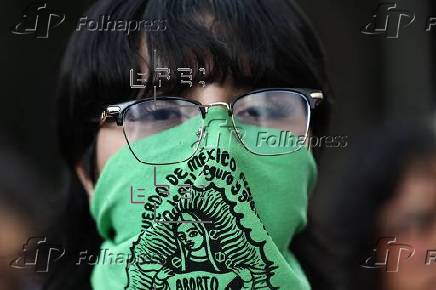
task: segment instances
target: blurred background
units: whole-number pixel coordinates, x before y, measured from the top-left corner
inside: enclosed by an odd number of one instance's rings
[[[359,155],[362,159],[362,146],[376,137],[382,140],[391,138],[385,133],[395,131],[398,135],[411,134],[432,121],[415,122],[424,117],[434,115],[436,108],[435,76],[436,72],[436,24],[430,32],[426,32],[428,17],[436,17],[436,2],[429,0],[411,0],[389,1],[397,4],[397,9],[415,16],[414,22],[404,28],[408,18],[401,18],[398,38],[390,38],[384,33],[369,35],[361,32],[364,27],[375,20],[373,16],[380,2],[372,0],[347,1],[343,0],[298,0],[301,6],[311,20],[325,47],[328,68],[335,95],[330,134],[347,136],[348,144],[347,148],[326,148],[320,163],[319,185],[312,198],[312,210],[315,222],[321,217],[325,220],[333,219],[335,210],[325,205],[336,191],[339,200],[344,189],[337,186],[350,170],[352,156]],[[66,169],[57,150],[54,119],[54,102],[59,64],[68,39],[82,13],[94,1],[44,1],[50,9],[66,15],[65,22],[51,30],[48,38],[36,38],[32,35],[15,35],[10,30],[23,19],[23,11],[31,2],[26,0],[3,1],[0,40],[1,83],[0,164],[1,180],[12,181],[10,186],[0,184],[1,195],[5,197],[0,200],[0,221],[11,221],[0,227],[0,237],[11,237],[14,230],[14,240],[0,243],[0,289],[38,289],[38,280],[24,283],[5,272],[11,267],[3,267],[11,261],[14,251],[20,251],[28,236],[44,226],[50,218],[50,213],[61,202]],[[321,282],[324,274],[309,263],[304,267]],[[18,249],[6,249],[5,244],[12,244],[19,240]],[[384,157],[368,153],[367,160],[379,160]],[[357,171],[352,177],[365,181],[366,176]],[[391,183],[399,184],[403,177],[399,172]],[[430,152],[430,149],[413,148],[414,152]],[[397,141],[381,143],[396,146],[403,143]],[[420,198],[426,201],[432,201],[431,194]],[[395,21],[395,13],[390,13],[389,21]],[[376,200],[377,208],[387,205]],[[37,213],[27,214],[30,207]],[[15,182],[11,176],[22,177]],[[423,286],[409,289],[428,289]],[[408,167],[404,165],[401,170],[406,172]],[[12,196],[19,196],[19,200],[13,200]],[[377,21],[383,21],[379,13]],[[374,245],[378,240],[369,240]]]

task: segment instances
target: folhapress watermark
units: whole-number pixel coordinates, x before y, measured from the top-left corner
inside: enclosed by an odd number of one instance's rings
[[[297,147],[300,148],[304,147],[309,148],[317,148],[321,147],[328,148],[344,148],[348,146],[348,136],[344,135],[340,135],[332,136],[334,135],[324,136],[308,136],[300,135],[298,136],[293,134],[289,131],[278,131],[273,133],[266,130],[264,131],[259,131],[257,134],[256,143],[256,147],[286,148],[293,148]]]
[[[376,246],[373,250],[373,254],[360,265],[364,268],[371,269],[378,269],[383,270],[387,272],[399,272],[401,263],[412,259],[415,255],[415,248],[411,245],[404,243],[398,242],[396,237],[383,237],[377,242]],[[436,263],[436,250],[427,249],[426,254],[425,261],[422,262],[427,266],[430,266],[431,264]]]
[[[29,269],[39,273],[48,273],[54,263],[58,262],[65,257],[66,249],[58,245],[54,245],[48,242],[46,237],[40,236],[42,237],[30,237],[27,242],[23,245],[23,254],[11,261],[10,263],[10,267],[16,269]],[[83,250],[72,255],[72,260],[75,266],[89,265],[93,266],[98,264],[101,265],[124,265],[134,263],[145,264],[149,263],[150,258],[156,258],[153,260],[161,261],[162,264],[165,263],[165,259],[160,257],[140,256],[134,256],[129,253],[114,252],[109,249],[102,248],[98,253],[94,253],[93,251]]]
[[[35,272],[46,273],[49,271],[51,265],[63,257],[65,253],[65,249],[56,245],[48,243],[46,237],[31,237],[23,246],[23,250],[22,255],[10,262],[10,267],[18,269],[33,269]]]
[[[76,31],[85,31],[108,32],[124,32],[128,35],[134,32],[154,32],[163,31],[167,30],[167,21],[163,19],[149,19],[135,20],[115,19],[109,15],[102,15],[95,19],[89,18],[86,16],[79,19],[77,26]]]
[[[129,253],[115,252],[108,249],[101,249],[98,254],[93,253],[87,250],[81,251],[80,252],[76,260],[75,266],[88,265],[92,266],[99,265],[123,265],[139,263],[140,264],[146,264],[148,257],[142,256],[133,256]]]
[[[416,21],[416,14],[412,11],[398,8],[398,4],[394,2],[382,2],[377,7],[373,13],[372,20],[363,27],[361,31],[363,34],[372,35],[379,35],[388,38],[396,39],[400,37],[400,32],[404,29],[413,25]],[[430,32],[436,29],[436,17],[430,16],[426,18],[425,25],[423,28],[426,32]]]
[[[60,25],[64,22],[65,18],[65,14],[52,10],[47,7],[47,3],[39,2],[33,2],[24,9],[21,21],[15,25],[11,28],[11,33],[19,35],[32,35],[36,38],[48,38],[51,30],[56,27]]]

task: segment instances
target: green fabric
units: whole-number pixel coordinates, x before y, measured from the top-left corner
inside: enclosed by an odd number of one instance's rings
[[[128,147],[124,147],[108,160],[98,181],[91,205],[91,211],[104,241],[99,259],[95,263],[92,279],[93,288],[97,290],[126,289],[163,289],[204,290],[227,289],[282,289],[305,290],[311,288],[298,262],[288,248],[294,234],[303,229],[306,224],[307,198],[316,177],[316,167],[312,154],[304,148],[291,154],[279,156],[258,156],[246,150],[233,135],[227,110],[213,106],[206,115],[207,134],[195,155],[187,161],[171,165],[156,166],[156,175],[152,166],[139,163],[131,153]],[[148,137],[134,144],[136,149],[142,148],[145,155],[152,159],[163,153],[176,157],[182,152],[177,149],[179,136],[195,135],[196,128],[189,131],[189,123]],[[272,128],[270,134],[278,134]]]

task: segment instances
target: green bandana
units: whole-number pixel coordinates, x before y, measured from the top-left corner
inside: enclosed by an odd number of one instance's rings
[[[303,290],[310,289],[307,279],[295,258],[289,250],[289,245],[294,234],[302,230],[306,223],[307,196],[315,181],[316,167],[312,154],[304,148],[291,154],[279,156],[258,156],[246,150],[235,138],[229,126],[222,126],[222,119],[230,122],[227,110],[217,107],[211,107],[206,116],[206,137],[195,155],[187,161],[171,165],[154,166],[142,164],[135,159],[127,146],[118,151],[107,163],[98,181],[91,205],[91,210],[104,241],[99,257],[93,260],[94,270],[91,281],[95,290],[129,289],[211,290],[232,289],[282,289]],[[151,158],[160,154],[177,157],[179,145],[177,137],[186,134],[192,135],[192,142],[196,140],[195,131],[188,123],[142,139],[140,145]],[[87,257],[81,257],[81,261],[91,262]],[[269,129],[271,134],[277,134],[274,129]],[[249,126],[244,130],[249,134]]]

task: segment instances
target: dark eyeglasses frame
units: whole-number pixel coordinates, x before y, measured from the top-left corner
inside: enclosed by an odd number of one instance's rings
[[[196,106],[200,111],[203,119],[205,118],[208,108],[215,106],[223,106],[227,108],[229,114],[232,118],[233,126],[236,128],[233,116],[233,108],[235,103],[242,98],[249,95],[272,91],[285,92],[290,92],[298,94],[305,100],[308,107],[308,116],[305,139],[307,138],[307,132],[309,127],[310,121],[311,110],[315,109],[324,98],[322,91],[313,89],[303,88],[264,88],[246,93],[237,97],[230,103],[220,102],[216,102],[208,105],[204,105],[197,101],[180,97],[168,96],[161,96],[144,98],[107,106],[105,110],[101,113],[100,120],[100,127],[106,122],[115,122],[119,126],[123,126],[124,117],[129,108],[135,105],[147,102],[161,100],[179,100],[193,104],[185,106]],[[151,165],[166,165],[179,163],[187,160],[193,156],[198,149],[198,146],[193,151],[192,155],[185,160],[167,163],[152,163],[143,161],[138,158],[131,148],[129,141],[123,127],[123,133],[130,150],[133,155],[139,162]],[[236,131],[238,139],[247,150],[254,154],[262,156],[271,156],[288,154],[293,152],[288,152],[273,154],[262,154],[254,152],[245,145],[238,132]],[[197,135],[199,136],[198,143],[199,144],[203,137],[204,133],[204,128],[201,128],[201,132]],[[178,105],[182,107],[186,105]]]

